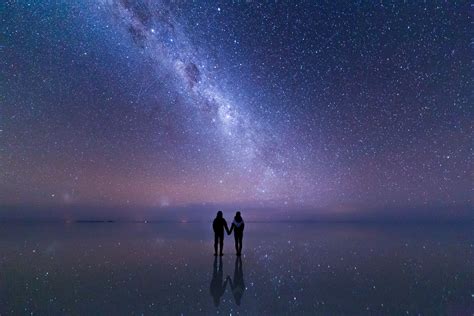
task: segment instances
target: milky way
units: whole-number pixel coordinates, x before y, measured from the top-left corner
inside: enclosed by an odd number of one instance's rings
[[[461,218],[471,206],[471,169],[472,96],[469,6],[465,3],[355,3],[351,4],[283,2],[262,4],[257,2],[104,1],[63,2],[43,1],[39,3],[7,2],[2,16],[0,126],[0,204],[7,208],[47,207],[59,214],[67,214],[66,208],[90,209],[99,214],[103,208],[131,209],[150,208],[158,216],[173,207],[194,209],[222,207],[267,210],[269,214],[343,216],[411,216]],[[134,216],[138,211],[123,211]]]
[[[213,122],[222,132],[224,138],[232,141],[240,158],[244,160],[249,157],[253,158],[255,147],[255,130],[241,109],[228,98],[212,77],[212,70],[208,69],[206,60],[197,53],[197,49],[193,47],[181,30],[180,26],[166,7],[149,4],[142,2],[115,2],[110,5],[112,13],[126,30],[136,45],[144,50],[147,57],[151,59],[153,64],[158,67],[157,72],[168,71],[176,78],[176,88],[185,96],[187,103],[202,111],[209,111]],[[236,140],[241,140],[242,144],[235,146]]]
[[[257,181],[248,183],[254,193],[261,197],[282,183],[276,173],[282,171],[272,164],[272,159],[264,155],[270,146],[282,156],[284,151],[279,148],[266,134],[267,130],[262,129],[258,121],[247,112],[244,103],[232,100],[232,95],[221,87],[205,57],[206,52],[199,53],[200,49],[192,44],[182,29],[181,25],[173,15],[169,6],[161,3],[117,1],[104,3],[104,8],[107,13],[114,17],[114,21],[128,34],[135,45],[142,50],[158,73],[166,72],[171,74],[174,87],[183,97],[187,105],[195,109],[189,111],[187,115],[196,115],[196,112],[206,112],[211,120],[206,122],[208,126],[193,125],[196,130],[204,128],[217,130],[222,141],[215,149],[229,156],[231,163],[228,168],[240,173],[248,173]],[[284,161],[288,157],[277,157]],[[274,128],[273,133],[278,131]]]

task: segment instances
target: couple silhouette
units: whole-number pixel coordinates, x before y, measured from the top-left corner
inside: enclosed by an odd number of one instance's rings
[[[216,217],[213,222],[214,240],[214,255],[217,256],[218,254],[218,246],[220,246],[219,256],[223,256],[224,234],[224,230],[229,235],[234,232],[236,255],[241,256],[244,226],[245,226],[240,212],[236,212],[236,214],[232,223],[230,230],[229,229],[226,221],[223,217],[222,211],[218,211]]]
[[[228,274],[224,282],[223,275],[223,268],[222,257],[219,257],[219,266],[217,263],[217,257],[214,258],[213,270],[213,274],[210,286],[210,291],[212,298],[213,296],[215,306],[218,307],[219,305],[228,283],[230,283],[231,290],[236,304],[240,305],[243,294],[245,290],[244,278],[243,275],[242,260],[240,256],[237,256],[235,260],[234,274],[232,279]]]

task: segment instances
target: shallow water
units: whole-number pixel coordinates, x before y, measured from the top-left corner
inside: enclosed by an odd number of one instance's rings
[[[234,254],[232,237],[226,239],[224,256],[221,263],[213,255],[212,236],[209,223],[166,224],[100,223],[77,223],[73,224],[0,224],[0,314],[85,315],[144,314],[252,314],[265,315],[288,314],[328,314],[332,315],[377,314],[470,315],[474,312],[474,237],[471,225],[399,225],[247,223],[241,263]],[[225,292],[221,293],[226,279]]]

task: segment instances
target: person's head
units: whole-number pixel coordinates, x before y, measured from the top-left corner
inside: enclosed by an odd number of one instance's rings
[[[218,211],[216,217],[217,218],[222,218],[223,216],[223,215],[222,211]]]
[[[242,220],[241,213],[240,211],[237,211],[235,217],[235,218],[237,221],[241,221]]]

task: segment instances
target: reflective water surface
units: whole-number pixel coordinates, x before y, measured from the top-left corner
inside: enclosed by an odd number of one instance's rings
[[[223,259],[213,257],[213,240],[210,223],[166,224],[102,223],[76,223],[72,224],[0,224],[0,314],[83,315],[150,314],[207,314],[242,315],[317,314],[342,315],[376,314],[469,315],[474,313],[474,237],[472,225],[397,225],[248,223],[244,238],[243,254],[241,258],[235,257],[232,238],[226,237]]]

